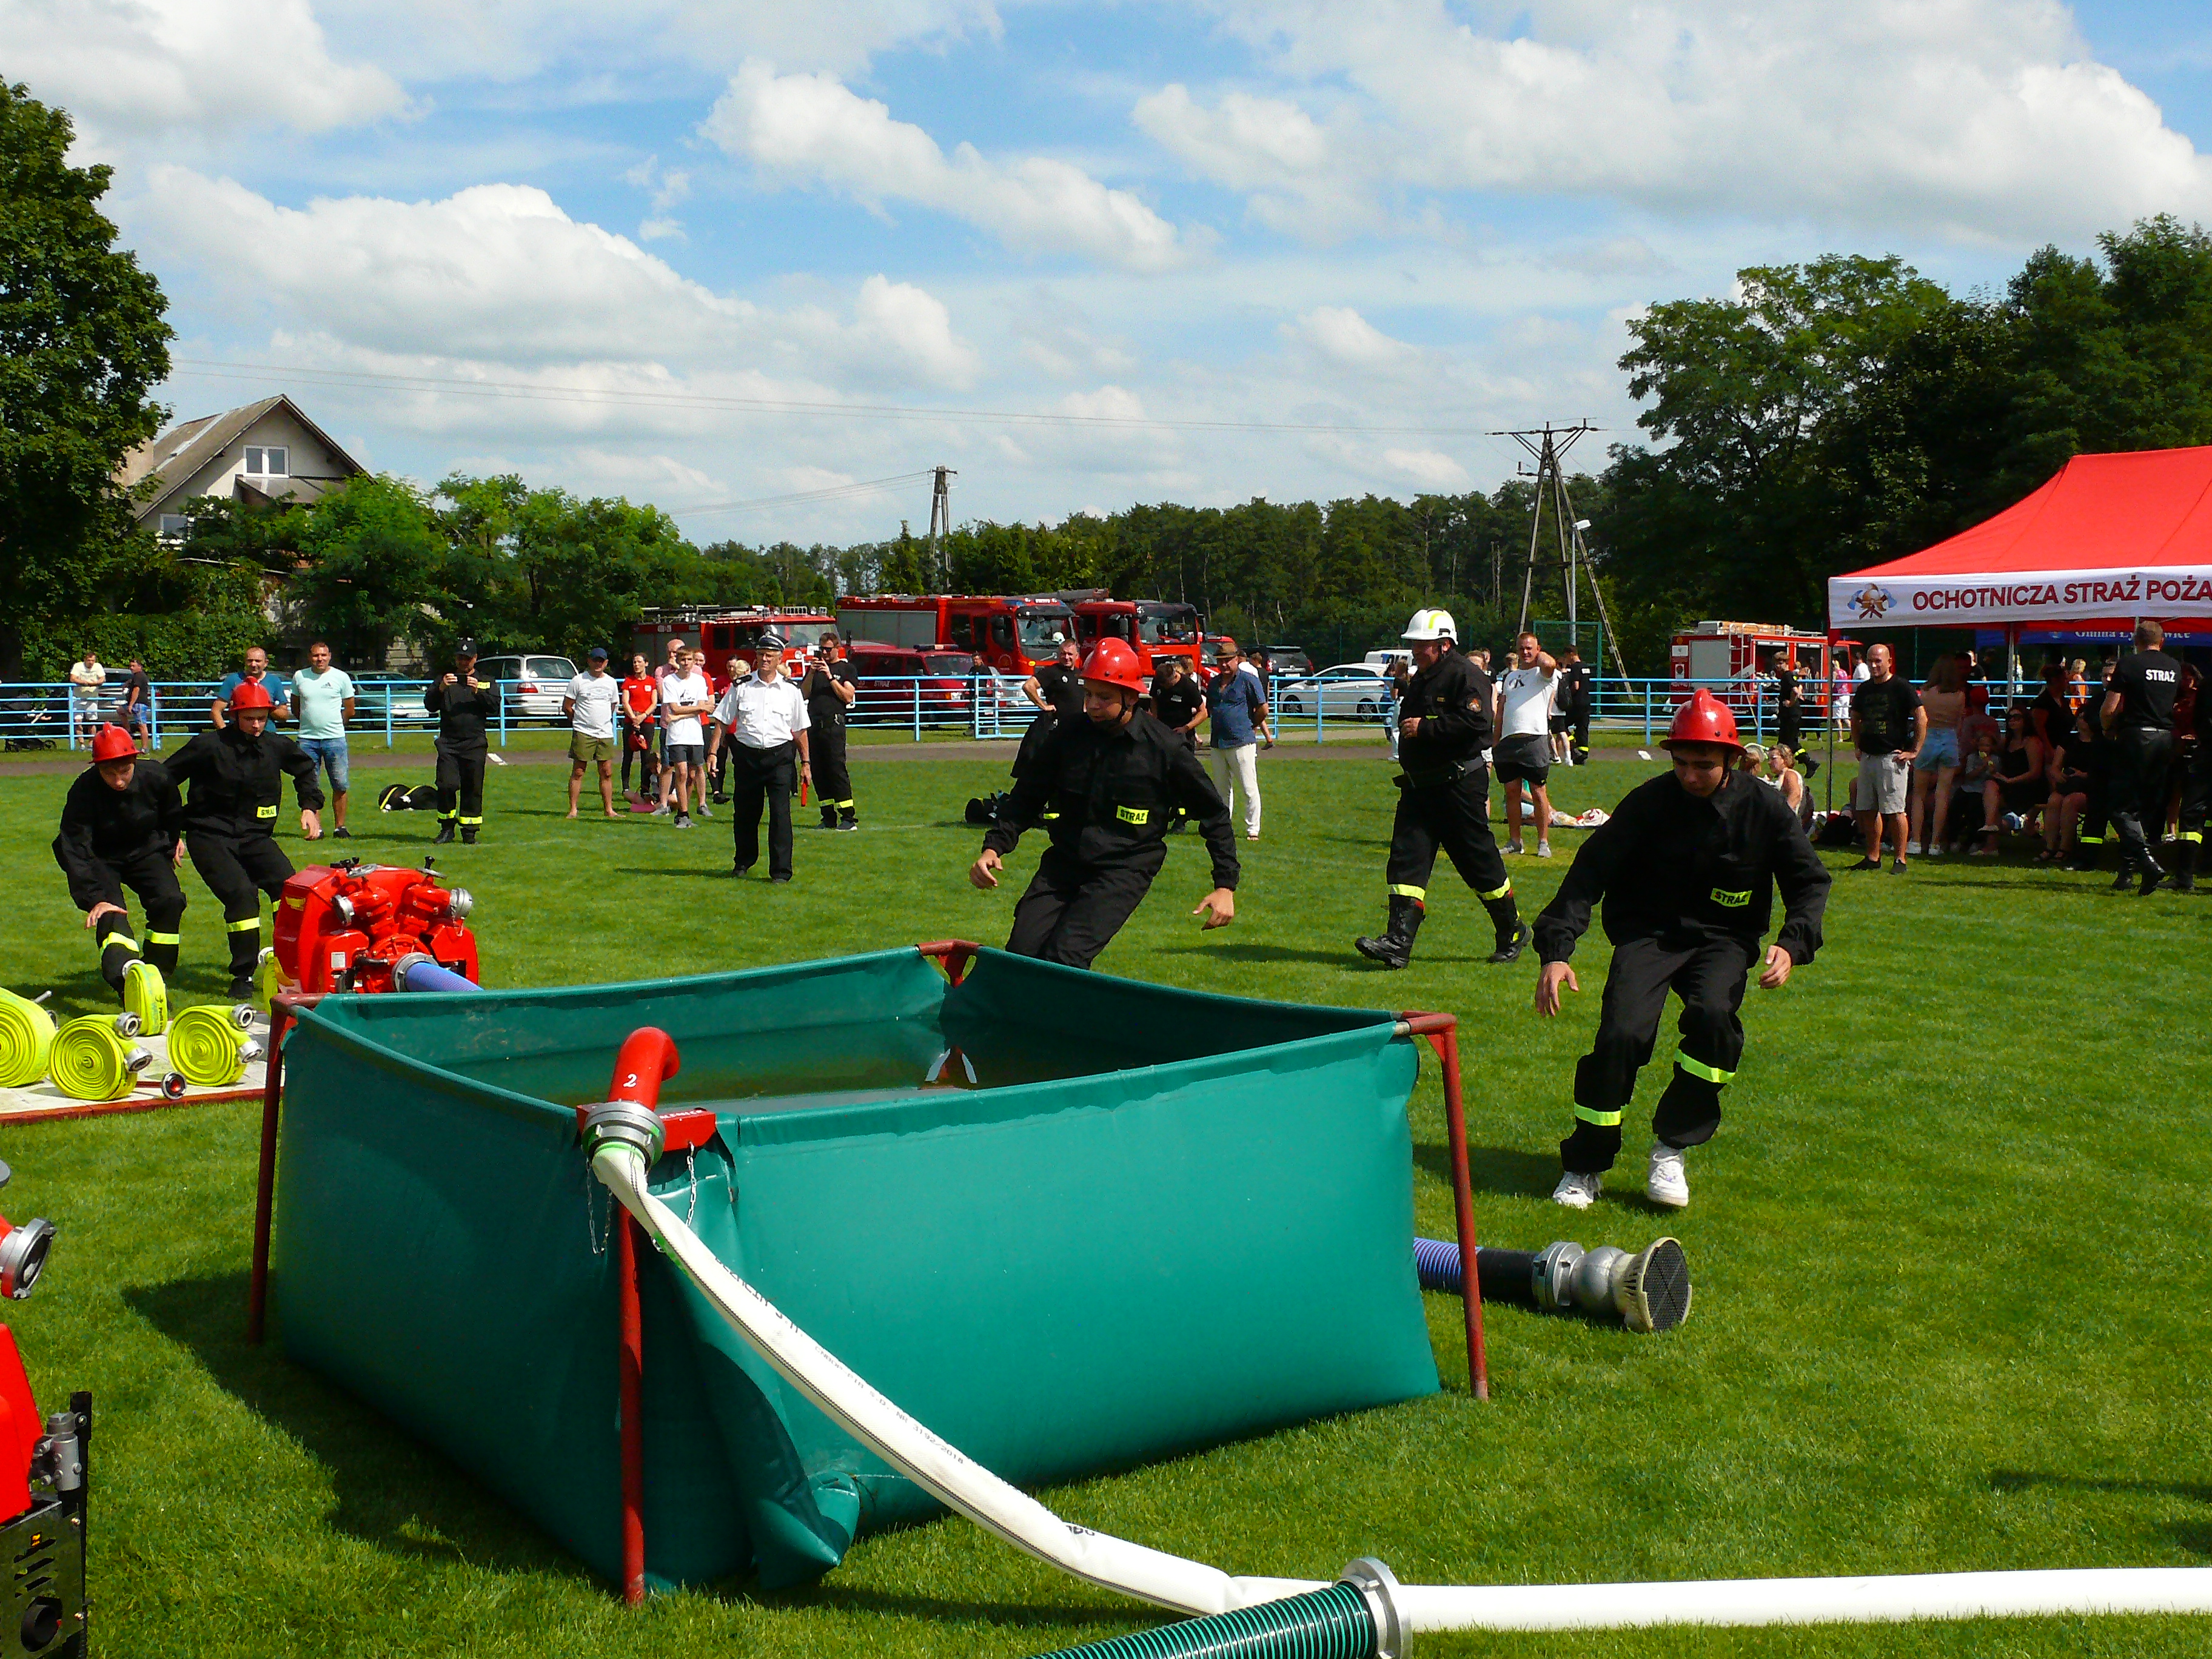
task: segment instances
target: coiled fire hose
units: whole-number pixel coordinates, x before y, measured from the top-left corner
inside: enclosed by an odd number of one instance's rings
[[[1741,1626],[2123,1613],[2212,1613],[2212,1568],[2089,1569],[1821,1578],[1480,1587],[1397,1585],[1378,1562],[1356,1561],[1334,1586],[1310,1580],[1242,1577],[1071,1524],[944,1441],[852,1371],[723,1263],[646,1184],[665,1138],[654,1105],[661,1080],[677,1073],[675,1043],[663,1032],[646,1027],[624,1042],[607,1101],[586,1113],[584,1145],[593,1173],[736,1333],[811,1404],[933,1497],[1013,1547],[1090,1583],[1201,1618],[1073,1653],[1129,1655],[1233,1654],[1239,1659],[1399,1659],[1407,1636],[1422,1632],[1475,1629],[1613,1628],[1665,1624]],[[1345,1629],[1346,1586],[1356,1592],[1368,1615],[1365,1632]],[[1263,1620],[1234,1617],[1272,1606]]]
[[[71,1019],[59,1028],[51,1047],[50,1061],[53,1083],[70,1097],[92,1103],[120,1099],[131,1091],[138,1073],[152,1064],[151,1052],[126,1041],[137,1031],[135,1016],[126,1013],[119,1015],[86,1015]]]
[[[11,991],[0,988],[0,1087],[18,1088],[33,1084],[46,1076],[56,1030],[55,1021],[43,1006]]]
[[[243,1078],[248,1063],[261,1057],[262,1046],[246,1033],[252,1012],[246,1006],[197,1005],[179,1012],[171,1025],[167,1043],[170,1063],[189,1085],[198,1087],[225,1087]]]
[[[141,1035],[151,1036],[161,1034],[169,1024],[168,1002],[164,978],[160,970],[149,962],[137,961],[126,967],[122,997],[125,1010],[137,1017]]]

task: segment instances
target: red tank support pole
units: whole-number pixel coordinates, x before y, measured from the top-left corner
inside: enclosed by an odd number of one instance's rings
[[[981,947],[973,942],[953,940],[940,940],[918,944],[916,948],[919,954],[939,961],[951,984],[956,986],[961,983],[972,960]]]
[[[1408,1035],[1426,1036],[1438,1056],[1442,1070],[1458,1246],[1462,1265],[1463,1319],[1472,1393],[1479,1401],[1490,1399],[1477,1259],[1477,1243],[1455,1015],[1408,1012],[1401,1016]]]
[[[280,992],[272,1004],[265,1074],[249,1298],[247,1340],[258,1346],[264,1338],[267,1282],[272,1220],[282,1085],[283,1043],[295,1008],[312,1006],[321,999],[319,994]]]

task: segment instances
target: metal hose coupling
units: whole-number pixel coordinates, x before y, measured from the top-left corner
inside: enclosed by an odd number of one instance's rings
[[[654,1109],[633,1101],[609,1100],[590,1107],[584,1115],[583,1138],[586,1158],[596,1157],[602,1147],[610,1144],[630,1147],[640,1153],[647,1170],[660,1158],[665,1142],[665,1126]]]
[[[1586,1252],[1577,1243],[1559,1240],[1535,1252],[1481,1247],[1476,1252],[1476,1271],[1482,1298],[1518,1302],[1547,1312],[1580,1311],[1620,1316],[1630,1330],[1641,1334],[1668,1331],[1686,1322],[1691,1310],[1692,1285],[1686,1257],[1678,1240],[1662,1237],[1634,1255],[1610,1245]],[[1423,1288],[1464,1294],[1461,1255],[1455,1243],[1419,1237],[1414,1241],[1417,1271]]]

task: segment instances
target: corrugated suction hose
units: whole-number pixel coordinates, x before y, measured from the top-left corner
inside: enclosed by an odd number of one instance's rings
[[[46,1077],[56,1030],[55,1021],[44,1007],[12,992],[0,988],[0,1087],[25,1087]]]
[[[1377,1659],[1376,1628],[1364,1597],[1351,1584],[1340,1583],[1274,1601],[1109,1638],[1060,1651],[1043,1659]]]

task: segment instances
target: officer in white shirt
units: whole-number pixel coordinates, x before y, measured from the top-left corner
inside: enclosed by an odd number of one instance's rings
[[[1536,635],[1523,632],[1516,640],[1514,661],[1496,680],[1495,775],[1504,786],[1508,839],[1505,854],[1522,854],[1521,820],[1523,784],[1533,793],[1538,857],[1551,857],[1548,832],[1552,815],[1547,786],[1551,759],[1550,726],[1559,684],[1555,660],[1542,651]]]
[[[769,812],[769,881],[786,884],[792,878],[793,844],[791,809],[799,778],[811,775],[808,756],[809,717],[804,696],[783,672],[784,640],[770,632],[756,642],[754,674],[732,682],[714,710],[708,764],[726,741],[733,744],[730,785],[733,839],[733,878],[745,877],[757,860],[763,807]]]

